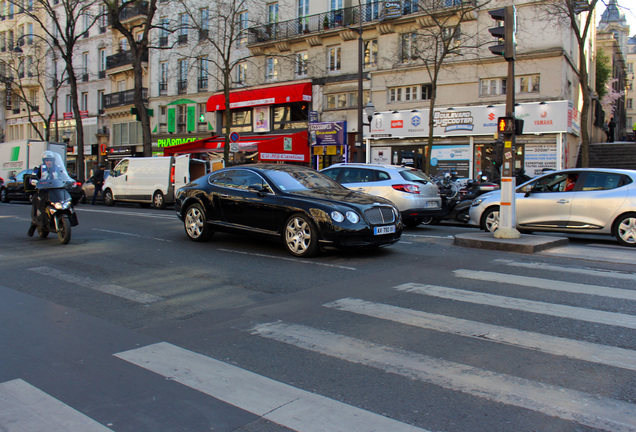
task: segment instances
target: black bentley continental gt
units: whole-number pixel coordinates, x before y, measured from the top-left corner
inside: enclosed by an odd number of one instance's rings
[[[347,248],[352,247],[373,247],[389,245],[399,241],[404,226],[398,210],[389,200],[347,189],[325,175],[307,167],[277,164],[255,164],[229,167],[203,176],[178,190],[175,205],[176,214],[184,223],[186,233],[192,241],[206,241],[215,231],[252,233],[281,239],[289,252],[298,257],[314,256],[323,247]]]

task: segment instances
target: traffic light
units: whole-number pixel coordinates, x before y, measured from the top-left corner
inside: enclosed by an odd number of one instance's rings
[[[498,120],[497,129],[500,134],[515,134],[515,117],[499,117]]]
[[[498,38],[498,45],[490,46],[489,48],[492,53],[496,55],[503,55],[506,60],[515,60],[516,43],[515,39],[516,31],[516,10],[514,6],[506,6],[506,7],[489,11],[490,16],[497,21],[497,27],[491,28],[488,30],[493,36]]]

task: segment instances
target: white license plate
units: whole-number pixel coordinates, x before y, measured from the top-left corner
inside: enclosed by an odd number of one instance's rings
[[[438,205],[436,201],[430,201],[426,203],[426,207],[438,207]]]
[[[395,232],[396,228],[394,225],[390,225],[392,226],[388,226],[374,227],[374,235],[379,235],[393,233]]]

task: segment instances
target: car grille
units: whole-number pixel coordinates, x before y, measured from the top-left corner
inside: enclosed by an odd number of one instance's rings
[[[377,225],[391,223],[395,222],[395,214],[392,207],[386,206],[375,206],[375,207],[365,210],[364,214],[369,223],[373,225]]]

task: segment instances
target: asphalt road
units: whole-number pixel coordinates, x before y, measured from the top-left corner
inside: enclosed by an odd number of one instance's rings
[[[454,247],[452,235],[475,229],[463,226],[423,226],[407,231],[397,245],[373,251],[329,251],[311,260],[292,258],[278,242],[221,234],[208,243],[189,242],[172,210],[158,211],[131,206],[109,207],[80,205],[71,243],[63,247],[54,239],[27,238],[29,205],[0,203],[0,404],[0,430],[17,431],[290,431],[545,431],[636,430],[636,250],[620,247],[610,239],[573,236],[568,247],[531,256]]]

